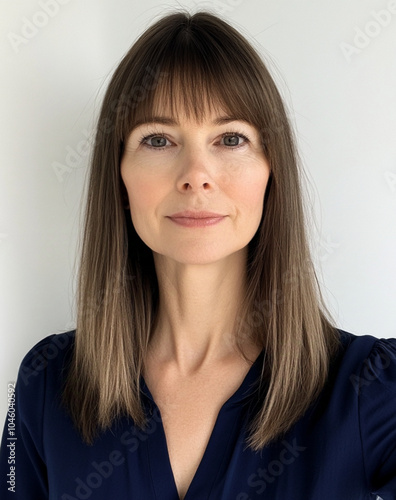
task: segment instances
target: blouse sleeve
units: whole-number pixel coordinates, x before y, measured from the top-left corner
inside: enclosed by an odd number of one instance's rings
[[[12,396],[12,383],[9,387],[9,406],[3,432],[0,459],[0,498],[7,500],[48,500],[48,490],[46,466],[42,441],[42,419],[45,396],[46,374],[46,364],[43,360],[42,353],[49,343],[48,336],[30,350],[21,363],[15,388],[15,402]]]
[[[361,370],[359,384],[359,421],[366,477],[371,492],[381,499],[386,500],[396,500],[396,339],[377,339],[368,357],[363,363]]]

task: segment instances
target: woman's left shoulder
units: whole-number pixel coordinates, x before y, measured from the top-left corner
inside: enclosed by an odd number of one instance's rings
[[[395,499],[396,483],[396,338],[379,338],[370,335],[358,336],[342,331],[341,338],[345,350],[344,355],[354,360],[352,365],[355,369],[348,375],[354,389],[357,414],[357,422],[358,426],[366,478],[372,492],[382,499]]]
[[[343,330],[339,330],[343,356],[342,365],[349,368],[351,372],[349,376],[350,381],[354,387],[357,394],[362,397],[370,397],[375,396],[376,391],[380,390],[396,395],[396,338],[382,338],[371,335],[356,335]]]
[[[367,359],[364,363],[363,371],[366,376],[381,385],[382,389],[396,396],[396,338],[376,338]]]
[[[352,420],[358,432],[366,480],[372,494],[387,500],[395,500],[396,482],[396,338],[382,338],[372,335],[356,335],[339,329],[340,339],[340,349],[339,354],[334,363],[337,367],[333,373],[337,380],[338,396],[342,395],[342,412]],[[350,401],[349,406],[345,401]]]

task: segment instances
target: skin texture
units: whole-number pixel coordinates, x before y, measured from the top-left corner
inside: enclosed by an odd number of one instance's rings
[[[161,413],[171,466],[180,500],[184,498],[204,453],[221,406],[240,386],[250,366],[235,350],[232,333],[236,310],[241,301],[245,283],[247,246],[257,230],[262,216],[264,195],[271,170],[259,142],[259,133],[251,124],[241,121],[215,125],[212,120],[226,113],[218,110],[207,114],[200,125],[179,113],[177,119],[178,125],[161,124],[139,125],[129,136],[121,163],[121,175],[127,190],[132,221],[139,236],[153,252],[160,293],[158,322],[150,340],[148,356],[145,362],[144,377]],[[226,216],[219,224],[203,227],[185,227],[175,224],[168,216],[183,210],[204,210],[218,213]],[[257,358],[261,349],[246,342],[246,353],[252,361]],[[154,115],[171,116],[165,108]],[[153,133],[157,135],[140,143],[142,137]],[[221,136],[226,132],[231,132],[227,139]],[[246,135],[248,140],[242,138],[235,133]]]

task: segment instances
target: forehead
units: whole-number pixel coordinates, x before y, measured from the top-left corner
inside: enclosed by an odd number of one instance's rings
[[[132,131],[143,124],[154,123],[153,117],[165,117],[173,119],[173,124],[169,120],[168,125],[177,125],[177,123],[191,123],[195,125],[201,125],[214,122],[217,117],[229,117],[233,120],[240,120],[257,127],[247,100],[243,98],[241,90],[232,92],[231,84],[225,87],[219,80],[210,81],[203,76],[194,74],[194,79],[186,81],[186,76],[176,72],[168,71],[163,78],[159,79],[156,85],[145,93],[139,103],[132,107],[131,113],[124,124],[123,131],[123,140],[127,140]],[[229,118],[218,123],[222,124],[232,121]]]
[[[182,98],[178,95],[172,102],[168,99],[161,99],[156,96],[149,105],[146,104],[141,112],[136,113],[131,123],[130,132],[135,129],[146,124],[155,123],[173,126],[178,126],[184,124],[195,126],[208,125],[214,126],[223,125],[235,121],[243,121],[248,124],[254,126],[247,118],[232,110],[227,108],[221,103],[214,100],[207,102],[200,102],[198,110],[193,108],[184,102]]]
[[[216,126],[226,124],[230,122],[238,120],[238,118],[226,112],[221,108],[209,109],[201,116],[199,121],[193,116],[187,114],[185,109],[181,108],[172,111],[169,107],[162,107],[154,110],[152,114],[146,116],[145,119],[140,120],[135,123],[134,128],[151,123],[173,126],[179,126],[183,124],[187,124],[187,126],[204,125],[208,124]]]
[[[177,121],[202,123],[205,121],[211,120],[218,116],[230,115],[230,110],[227,110],[220,102],[204,100],[198,94],[196,97],[196,107],[190,102],[186,102],[186,99],[179,95],[175,95],[173,100],[156,95],[152,103],[150,116],[162,116],[171,117]]]
[[[196,70],[190,69],[191,75],[188,75],[179,67],[170,69],[166,68],[169,71],[164,71],[164,76],[158,79],[155,86],[146,93],[136,110],[136,114],[143,118],[148,115],[154,115],[158,116],[162,115],[178,117],[187,121],[194,119],[195,122],[200,122],[215,115],[231,114],[233,106],[227,98],[223,88],[224,86],[220,80],[206,74],[202,74],[202,68]]]

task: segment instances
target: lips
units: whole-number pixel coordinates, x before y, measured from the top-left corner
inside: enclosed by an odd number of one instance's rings
[[[204,211],[193,211],[187,210],[189,211],[184,211],[173,214],[169,217],[174,218],[179,218],[200,219],[207,219],[220,218],[225,216],[222,214],[212,212]]]
[[[174,215],[169,216],[170,220],[177,224],[177,225],[192,228],[201,228],[215,225],[219,223],[228,216],[217,213],[206,211],[196,211],[188,210],[172,214]]]

